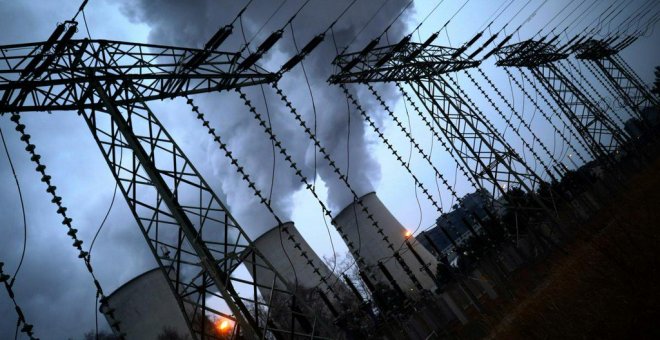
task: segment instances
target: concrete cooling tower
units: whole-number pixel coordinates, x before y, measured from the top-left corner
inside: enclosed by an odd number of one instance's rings
[[[129,281],[108,296],[108,306],[113,309],[116,319],[121,321],[120,327],[127,340],[150,339],[158,339],[165,329],[175,331],[183,338],[191,338],[185,319],[163,273],[160,268],[156,268],[140,275]]]
[[[366,263],[360,269],[366,272],[371,272],[382,283],[389,287],[389,281],[383,272],[378,267],[378,263],[382,262],[402,290],[415,297],[418,291],[411,279],[393,256],[394,252],[388,247],[388,243],[384,240],[384,236],[391,242],[396,250],[400,249],[401,256],[419,282],[427,290],[434,291],[437,287],[432,278],[421,270],[422,266],[405,244],[406,236],[420,257],[429,267],[435,275],[438,262],[432,254],[414,239],[409,233],[389,211],[374,192],[364,195],[359,200],[367,207],[368,212],[383,230],[384,235],[380,234],[357,202],[352,203],[345,208],[334,218],[334,222],[343,229],[349,240],[359,252]]]
[[[255,246],[272,265],[279,274],[293,287],[297,279],[299,293],[312,294],[312,289],[320,285],[320,277],[308,263],[301,253],[305,253],[307,257],[319,270],[320,275],[327,278],[328,283],[335,283],[335,290],[347,291],[348,289],[336,277],[312,249],[299,232],[292,222],[286,222],[281,227],[277,226],[272,228],[254,241]],[[271,272],[262,270],[258,265],[255,271],[250,265],[246,266],[258,284],[267,287],[271,286],[273,282],[273,276]],[[261,295],[267,300],[269,296],[268,289],[260,287]],[[290,238],[282,229],[286,229],[294,238]],[[333,298],[328,294],[329,299]]]

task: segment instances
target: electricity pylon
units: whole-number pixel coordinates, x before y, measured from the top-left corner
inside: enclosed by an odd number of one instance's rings
[[[477,112],[450,84],[445,78],[447,73],[478,66],[480,62],[455,56],[457,49],[409,42],[404,45],[394,45],[376,48],[369,51],[340,55],[335,60],[338,71],[328,80],[333,83],[403,82],[409,85],[418,97],[432,120],[451,146],[453,155],[457,162],[465,167],[478,185],[496,196],[505,195],[509,188],[520,187],[531,192],[536,189],[541,180],[485,118]]]
[[[596,67],[612,86],[625,104],[632,109],[637,118],[644,120],[643,110],[648,107],[658,107],[660,103],[657,97],[653,95],[640,79],[638,75],[626,64],[619,54],[620,50],[617,45],[613,47],[607,41],[594,39],[590,39],[575,47],[576,54],[576,58],[589,62]]]
[[[495,54],[498,58],[497,65],[504,67],[528,68],[535,78],[541,83],[543,88],[550,94],[568,120],[583,139],[594,155],[606,160],[626,142],[626,135],[602,109],[592,101],[588,94],[573,82],[556,64],[568,56],[568,55],[557,50],[553,45],[540,41],[529,40],[500,48]]]
[[[456,49],[431,45],[427,43],[412,43],[404,40],[399,44],[376,48],[366,48],[362,51],[338,56],[334,62],[338,71],[329,79],[330,83],[404,82],[410,86],[424,106],[428,115],[451,146],[452,156],[459,164],[465,168],[480,188],[486,190],[495,197],[503,196],[507,198],[509,189],[518,188],[531,193],[537,190],[542,180],[503,138],[489,121],[474,108],[468,102],[451,84],[446,78],[448,73],[478,66],[479,62],[461,57]],[[554,216],[544,203],[534,195],[539,208],[545,211],[550,218]]]
[[[319,327],[313,313],[305,307],[303,299],[294,297],[295,288],[281,276],[261,253],[145,103],[150,100],[171,98],[191,94],[224,90],[270,82],[278,77],[257,67],[255,58],[244,58],[238,53],[216,52],[217,48],[227,35],[227,27],[220,29],[203,49],[196,49],[105,40],[72,40],[77,24],[74,20],[59,25],[48,41],[42,42],[0,46],[0,113],[34,111],[76,110],[84,118],[117,182],[156,260],[165,276],[192,333],[199,338],[212,338],[207,317],[220,317],[233,321],[238,328],[233,335],[252,339],[304,337],[318,339]],[[269,311],[276,301],[299,301],[290,307],[289,321],[282,321],[282,315],[276,317]],[[256,273],[266,273],[272,282],[267,287],[257,283]],[[270,300],[264,301],[258,293],[269,291]]]

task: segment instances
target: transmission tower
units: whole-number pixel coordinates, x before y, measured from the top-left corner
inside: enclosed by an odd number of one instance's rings
[[[592,153],[606,160],[626,142],[626,135],[598,105],[557,66],[558,62],[566,58],[567,54],[559,52],[553,45],[540,41],[529,40],[500,48],[495,54],[498,58],[497,66],[527,68],[556,102],[565,116],[584,140]]]
[[[657,97],[653,95],[640,79],[638,75],[626,64],[619,54],[621,44],[614,46],[603,40],[589,39],[575,47],[576,57],[595,66],[608,81],[625,104],[632,109],[638,119],[644,121],[643,110],[647,107],[657,107],[660,103]]]
[[[427,114],[451,147],[451,154],[459,165],[466,169],[478,189],[482,189],[491,194],[494,198],[503,197],[519,212],[525,211],[535,218],[534,227],[529,230],[546,246],[556,246],[556,242],[540,231],[545,218],[537,219],[536,213],[540,212],[551,225],[552,229],[561,231],[559,224],[553,212],[545,201],[535,194],[543,181],[526,163],[495,129],[493,125],[470,102],[459,89],[454,88],[447,73],[478,66],[479,62],[461,57],[457,49],[431,45],[432,37],[423,43],[412,43],[405,39],[395,45],[376,48],[368,46],[360,52],[338,55],[334,62],[338,71],[328,81],[336,84],[382,82],[404,82],[410,86],[423,105]],[[531,204],[522,207],[509,192],[516,187],[528,193],[533,200]]]
[[[85,120],[117,182],[154,256],[167,280],[192,333],[199,338],[209,338],[207,316],[221,317],[233,321],[237,327],[234,335],[253,339],[294,337],[319,338],[319,325],[314,318],[314,312],[307,309],[301,299],[294,296],[294,287],[282,277],[259,251],[146,104],[150,100],[172,98],[179,96],[238,88],[270,82],[278,77],[255,66],[256,58],[243,58],[240,54],[215,51],[231,30],[227,27],[221,28],[206,45],[204,49],[195,49],[105,40],[73,40],[77,24],[74,20],[59,25],[49,39],[44,42],[0,46],[2,53],[0,60],[0,113],[10,112],[76,110]],[[277,299],[281,301],[294,301],[287,322],[269,312]],[[250,273],[268,273],[273,281],[268,287],[258,286],[256,277],[247,273],[241,265],[252,269]],[[270,301],[263,301],[257,292],[269,290]],[[219,311],[221,305],[228,307],[230,314]],[[209,305],[212,300],[222,302]]]
[[[479,62],[461,57],[457,49],[431,45],[427,43],[414,43],[403,40],[399,44],[376,48],[366,48],[361,52],[339,55],[335,60],[337,72],[328,80],[333,83],[405,82],[411,87],[424,106],[428,115],[451,147],[452,155],[468,172],[478,187],[486,190],[496,197],[503,196],[507,198],[509,189],[520,188],[527,192],[534,192],[542,181],[495,129],[493,125],[456,90],[447,79],[448,73],[478,66]],[[553,216],[547,205],[534,195],[539,208],[545,211],[548,216]]]

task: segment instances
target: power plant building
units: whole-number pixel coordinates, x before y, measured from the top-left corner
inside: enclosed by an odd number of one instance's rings
[[[156,339],[167,330],[175,332],[183,338],[190,337],[188,326],[177,302],[161,269],[157,268],[137,276],[120,287],[108,296],[108,307],[113,309],[116,319],[121,321],[120,327],[127,340]]]
[[[385,273],[379,267],[379,263],[383,264],[402,290],[412,296],[418,296],[419,290],[394,255],[397,251],[410,269],[412,274],[420,283],[425,290],[434,291],[437,287],[433,279],[421,269],[423,265],[408,248],[405,243],[407,239],[427,267],[435,274],[437,266],[437,261],[434,256],[419,243],[415,239],[407,229],[403,227],[377,196],[374,192],[365,195],[358,200],[367,208],[368,214],[364,212],[357,201],[347,206],[334,218],[334,222],[342,228],[348,239],[356,250],[352,255],[362,257],[366,263],[361,265],[361,271],[373,274],[379,283],[389,286],[390,282]],[[382,230],[382,235],[377,229],[369,218],[370,214]]]
[[[283,276],[292,289],[297,286],[296,292],[312,295],[314,289],[318,287],[332,300],[332,296],[326,290],[327,285],[321,281],[322,276],[337,291],[347,291],[342,282],[337,278],[305,240],[292,222],[288,222],[274,227],[254,240],[254,245],[279,274]],[[270,289],[266,288],[272,286],[274,279],[272,271],[265,271],[261,265],[252,266],[248,264],[246,266],[258,284],[263,298],[267,300],[270,296]],[[318,273],[314,272],[316,267]]]

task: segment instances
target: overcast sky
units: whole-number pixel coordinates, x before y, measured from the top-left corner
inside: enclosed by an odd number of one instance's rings
[[[8,116],[3,116],[0,121],[23,191],[28,217],[27,253],[15,286],[16,298],[41,339],[79,338],[94,327],[94,291],[92,282],[70,241]],[[305,62],[317,110],[316,119],[317,133],[343,171],[348,170],[350,181],[360,195],[374,190],[404,225],[416,232],[428,228],[438,216],[431,204],[415,190],[412,179],[354,111],[349,112],[339,89],[324,82],[332,71],[330,63],[337,53],[330,36]],[[112,199],[115,183],[84,121],[73,112],[30,112],[21,115],[33,140],[87,248]],[[85,13],[92,38],[202,47],[211,35],[234,17],[247,1],[91,0]],[[276,223],[256,200],[202,128],[183,100],[157,102],[149,105],[253,239]],[[273,167],[271,144],[234,93],[194,96],[197,102],[263,191],[270,192]],[[92,253],[93,266],[107,294],[132,278],[156,264],[120,193]],[[318,205],[278,155],[275,159],[275,176],[272,191],[274,205],[280,218],[293,221],[314,249],[326,256],[347,250],[334,229],[329,236]],[[314,149],[271,90],[265,92],[275,131],[309,179],[318,173],[316,188],[335,214],[353,199],[319,156],[314,157]],[[67,0],[31,1],[0,0],[0,45],[45,40],[58,23],[71,18],[80,2]],[[408,2],[404,0],[389,0],[369,24],[365,25],[383,2],[361,0],[336,24],[334,40],[340,51],[350,42],[349,51],[359,50],[374,37],[381,34]],[[5,262],[5,272],[14,273],[20,257],[23,239],[21,209],[5,151],[0,154],[0,261]],[[436,1],[417,1],[392,26],[385,38],[395,43],[431,12],[414,39],[424,39],[439,28],[457,11],[464,1],[446,0],[431,14]],[[242,22],[252,50],[271,32],[280,28],[304,1],[290,0],[266,23],[280,2],[256,0],[246,11]],[[504,0],[471,0],[444,30],[435,44],[456,46],[469,40]],[[311,1],[292,23],[299,48],[333,21],[350,1]],[[473,190],[456,170],[454,162],[431,137],[411,111],[410,124],[413,134],[461,195]],[[654,30],[621,54],[646,82],[650,83],[660,55],[658,35]],[[300,66],[282,78],[281,84],[305,119],[313,126],[314,112]],[[409,155],[410,145],[363,87],[355,87],[359,98],[405,159]],[[575,2],[564,0],[547,3],[524,27],[513,41],[533,36],[558,12],[571,13]],[[441,185],[437,185],[432,171],[419,156],[412,153],[411,168],[448,210],[453,199]],[[273,72],[294,53],[293,35],[288,27],[284,37],[260,65]],[[542,1],[535,0],[514,19],[513,14],[527,2],[519,0],[490,27],[494,32],[510,21],[507,33],[524,21]],[[0,291],[0,339],[13,337],[15,314],[6,293]],[[492,114],[487,103],[463,76],[458,81],[502,132],[504,123]],[[484,69],[508,97],[512,92],[505,73],[492,66],[493,60],[486,60]],[[405,107],[391,85],[378,87],[399,117],[406,122]],[[546,123],[536,118],[531,126],[548,145],[556,141]],[[568,33],[576,34],[611,2],[604,0]],[[237,50],[244,44],[239,25],[222,49]],[[513,93],[514,107],[527,113],[532,105],[518,93]],[[259,88],[246,91],[261,112],[266,110]],[[521,143],[508,131],[505,135],[517,149]],[[81,20],[77,39],[87,36]],[[642,0],[628,2],[638,5]]]

